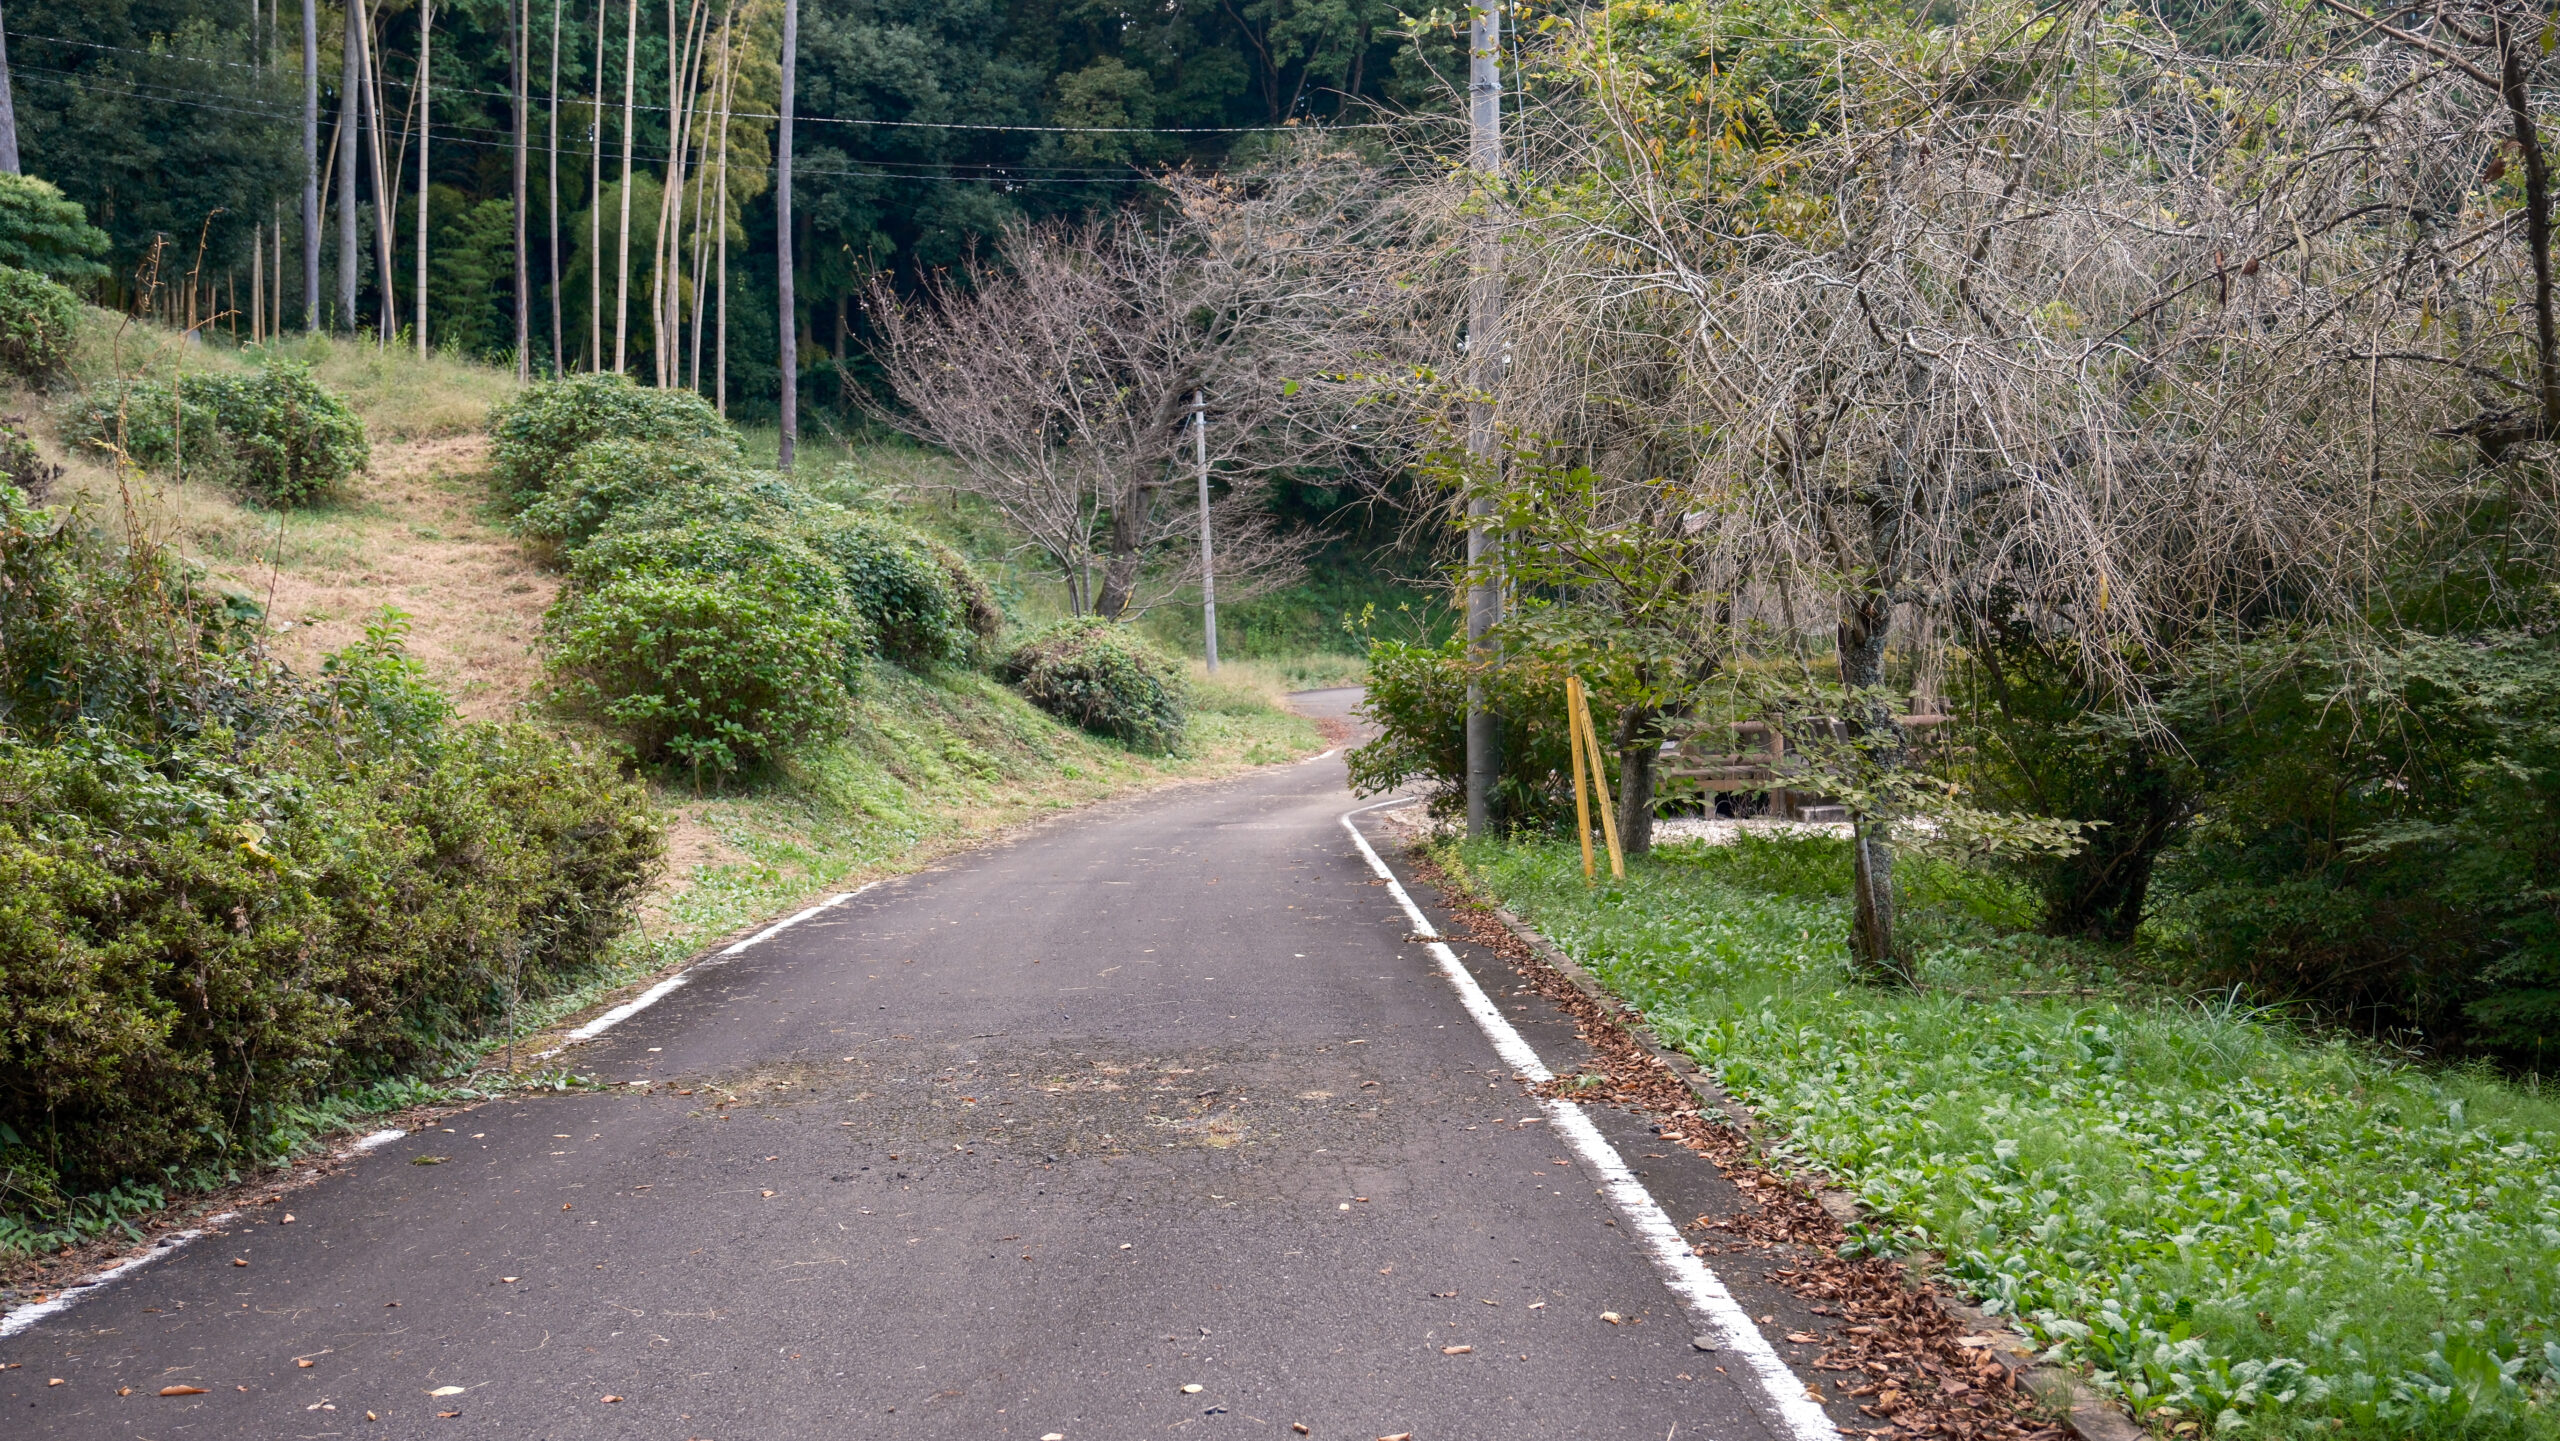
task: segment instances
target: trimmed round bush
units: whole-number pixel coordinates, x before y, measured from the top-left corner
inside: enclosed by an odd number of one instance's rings
[[[206,405],[223,446],[220,462],[234,484],[248,497],[277,506],[296,506],[317,498],[370,462],[369,444],[363,424],[342,398],[322,388],[301,363],[276,359],[252,375],[209,375],[184,379],[187,401]]]
[[[738,434],[701,395],[689,390],[645,388],[618,374],[572,376],[528,386],[499,410],[493,426],[493,464],[498,483],[519,507],[525,505],[555,486],[573,457],[586,445],[602,440],[633,442],[701,442],[736,459]]]
[[[81,306],[71,291],[38,273],[0,264],[0,369],[28,384],[42,387],[60,376],[74,357]]]
[[[723,776],[759,764],[837,717],[844,697],[843,667],[852,628],[844,613],[809,607],[777,568],[757,568],[742,574],[673,573],[649,570],[618,574],[592,590],[572,590],[545,620],[555,692],[565,704],[621,734],[641,759]]]
[[[362,422],[341,397],[321,387],[301,362],[274,360],[254,374],[190,374],[180,378],[181,405],[173,405],[168,383],[154,380],[110,380],[89,389],[61,412],[61,427],[68,443],[92,452],[113,449],[118,443],[134,463],[155,468],[183,462],[187,474],[219,476],[255,501],[287,507],[309,503],[370,462],[369,442]]]
[[[1115,737],[1136,748],[1168,752],[1181,745],[1187,722],[1187,699],[1180,665],[1121,627],[1091,616],[1059,622],[1027,638],[1007,658],[1001,671],[1035,706],[1092,732]]]
[[[972,642],[968,606],[929,543],[909,527],[881,517],[842,511],[811,520],[804,528],[813,549],[836,566],[848,599],[865,616],[878,654],[915,670],[967,660]]]
[[[641,441],[613,438],[586,444],[572,455],[551,486],[521,512],[514,526],[520,535],[568,550],[581,545],[618,513],[670,492],[715,486],[724,481],[742,478],[731,449],[700,441]]]

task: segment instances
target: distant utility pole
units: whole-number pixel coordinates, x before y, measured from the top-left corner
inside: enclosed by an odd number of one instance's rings
[[[782,43],[777,170],[777,240],[780,394],[779,469],[788,474],[794,466],[797,436],[796,305],[793,257],[792,171],[798,0],[785,0]]]
[[[621,176],[617,248],[616,323],[615,328],[614,371],[622,374],[626,368],[629,287],[631,188],[633,169],[633,127],[636,67],[637,0],[629,0],[627,15],[622,131]]]
[[[1502,595],[1493,571],[1499,560],[1499,540],[1491,528],[1492,501],[1481,497],[1469,503],[1467,631],[1475,671],[1468,683],[1465,718],[1467,834],[1473,839],[1490,833],[1492,797],[1500,771],[1498,720],[1488,707],[1482,671],[1495,654],[1490,632],[1501,620]],[[1498,239],[1489,206],[1478,218],[1468,323],[1469,383],[1480,397],[1469,404],[1468,447],[1480,479],[1499,463],[1491,397],[1501,379],[1501,296]],[[1499,14],[1489,2],[1473,7],[1470,38],[1470,164],[1489,185],[1503,167],[1500,127]]]
[[[1218,634],[1216,614],[1213,545],[1208,461],[1205,436],[1206,414],[1202,390],[1195,389],[1193,411],[1203,574],[1203,603],[1206,670],[1213,675],[1219,670]]]
[[[316,333],[320,324],[319,298],[321,257],[320,165],[318,143],[319,121],[319,50],[316,0],[302,0],[302,62],[304,90],[303,145],[306,175],[302,199],[304,329]]]

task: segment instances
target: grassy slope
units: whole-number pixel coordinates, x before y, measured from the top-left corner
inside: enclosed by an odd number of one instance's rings
[[[1916,866],[1913,929],[1925,957],[1916,994],[1855,986],[1846,974],[1846,848],[1817,841],[1667,848],[1616,889],[1587,890],[1568,847],[1465,845],[1450,857],[1473,882],[1514,906],[1791,1135],[1803,1159],[1858,1192],[1882,1223],[1873,1244],[1938,1250],[1954,1277],[2066,1355],[2085,1360],[2164,1432],[2555,1438],[2560,1424],[2560,1097],[2483,1075],[2395,1065],[2355,1044],[2307,1038],[2264,1015],[2166,997],[2138,1001],[2078,958],[2016,931],[2021,898],[1950,866]]]
[[[670,785],[655,792],[670,831],[671,865],[610,972],[554,1010],[555,1015],[687,956],[720,937],[850,879],[914,867],[1007,827],[1089,801],[1305,755],[1323,744],[1314,726],[1277,705],[1278,677],[1249,669],[1204,686],[1189,748],[1179,757],[1147,757],[1060,724],[975,672],[918,676],[880,665],[841,738],[809,746],[765,784],[707,797]],[[384,605],[410,614],[412,652],[471,717],[494,718],[537,710],[539,621],[559,582],[519,547],[488,503],[485,427],[490,409],[514,390],[510,378],[488,367],[328,340],[293,340],[282,346],[362,412],[374,443],[374,466],[325,505],[285,514],[249,509],[214,486],[156,473],[122,480],[97,460],[51,450],[68,468],[56,498],[75,497],[96,517],[114,517],[129,501],[138,522],[204,564],[216,579],[268,605],[278,651],[300,667],[353,640]],[[237,368],[258,357],[211,346],[179,347],[165,333],[93,311],[76,378]],[[801,474],[823,490],[900,492],[933,458],[914,451],[843,453],[815,446]],[[972,551],[1003,564],[1002,545],[961,516],[904,506]],[[1037,587],[1021,575],[999,574],[1024,621],[1046,619]],[[13,409],[40,415],[42,398],[19,396]]]

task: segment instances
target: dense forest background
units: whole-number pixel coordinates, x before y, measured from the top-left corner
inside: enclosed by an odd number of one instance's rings
[[[1431,107],[1459,50],[1418,52],[1384,0],[1179,0],[1151,6],[1061,0],[805,0],[801,12],[794,205],[804,402],[824,412],[841,406],[865,288],[883,271],[905,277],[959,262],[1010,221],[1117,207],[1144,195],[1153,170],[1229,163],[1274,131],[1375,106]],[[245,308],[258,264],[279,279],[288,329],[302,316],[302,14],[273,0],[21,0],[6,12],[25,166],[82,204],[114,245],[96,299],[130,307],[155,241],[167,241],[162,275],[191,277],[216,300],[200,309]],[[520,20],[507,0],[448,0],[431,11],[428,330],[438,348],[499,359],[513,352],[512,169],[516,124],[509,30]],[[602,174],[604,252],[613,253],[627,8],[595,0],[526,0],[533,370],[586,365],[594,174]],[[775,406],[774,214],[769,139],[778,68],[780,5],[760,0],[736,8],[742,41],[729,282],[732,410],[751,422]],[[412,313],[419,0],[386,0],[371,8],[396,201],[392,298],[402,318]],[[668,53],[677,7],[640,6],[634,74],[635,245],[669,148]],[[345,329],[381,311],[369,167],[359,190],[359,301],[352,317],[333,313],[340,231],[333,185],[323,187],[322,324]],[[322,170],[348,150],[338,139],[345,8],[323,3],[317,10]],[[560,262],[551,270],[552,126],[556,114]],[[630,369],[646,371],[648,332],[640,326]],[[560,354],[551,351],[554,292],[562,305]]]

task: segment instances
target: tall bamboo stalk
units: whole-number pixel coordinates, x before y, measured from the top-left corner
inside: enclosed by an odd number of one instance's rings
[[[548,210],[549,262],[548,270],[552,317],[552,371],[555,376],[565,373],[563,309],[564,300],[560,261],[559,182],[559,58],[562,10],[565,0],[554,0],[549,61],[548,138],[549,157],[547,195]]]
[[[430,180],[429,149],[430,136],[432,0],[420,0],[417,94],[412,98],[418,127],[419,168],[417,182],[416,248],[414,293],[415,335],[418,354],[422,360],[429,354],[428,313],[429,190]]]
[[[681,374],[681,336],[677,329],[684,205],[683,188],[692,139],[692,113],[697,91],[699,59],[707,11],[701,0],[692,0],[681,36],[676,28],[674,0],[668,0],[669,39],[669,151],[651,260],[653,368],[661,388],[674,385]]]
[[[631,187],[633,159],[633,121],[635,97],[637,17],[638,0],[627,0],[627,17],[622,136],[620,214],[617,241],[617,309],[614,356],[616,373],[626,372],[629,288]]]
[[[316,332],[319,327],[320,256],[322,227],[320,207],[321,185],[318,145],[319,86],[318,81],[319,50],[316,0],[302,0],[302,59],[304,94],[303,156],[306,170],[302,201],[302,219],[304,234],[303,294],[306,332]],[[278,305],[282,304],[279,284]]]
[[[359,163],[355,135],[362,126],[362,0],[349,0],[345,12],[346,25],[343,39],[340,114],[332,145],[331,165],[335,172],[338,210],[339,245],[337,287],[337,313],[331,317],[332,327],[354,328],[359,287],[356,171]]]
[[[798,429],[795,278],[793,262],[792,166],[799,0],[784,0],[784,13],[777,148],[777,260],[778,368],[780,378],[778,468],[787,475],[794,467]]]
[[[528,197],[530,0],[513,0],[514,20],[511,51],[514,99],[513,211],[515,274],[515,328],[516,372],[519,383],[531,380],[531,316]]]
[[[727,234],[728,164],[732,136],[731,123],[736,72],[736,58],[733,44],[728,81],[721,103],[721,146],[718,163],[717,240],[716,360],[715,407],[725,417],[727,367],[727,294],[728,260]]]
[[[587,350],[589,373],[602,372],[602,339],[601,157],[604,92],[605,22],[608,0],[597,0],[590,153],[591,167],[589,205],[591,226],[590,247],[590,335]]]
[[[382,109],[383,95],[378,56],[372,44],[372,25],[369,19],[358,24],[357,35],[362,52],[359,65],[369,123],[366,127],[372,160],[372,190],[376,210],[375,241],[380,294],[378,345],[387,349],[396,331],[396,297],[393,282],[393,254],[391,200],[397,189],[396,175],[388,169]],[[359,8],[363,0],[350,0]]]

